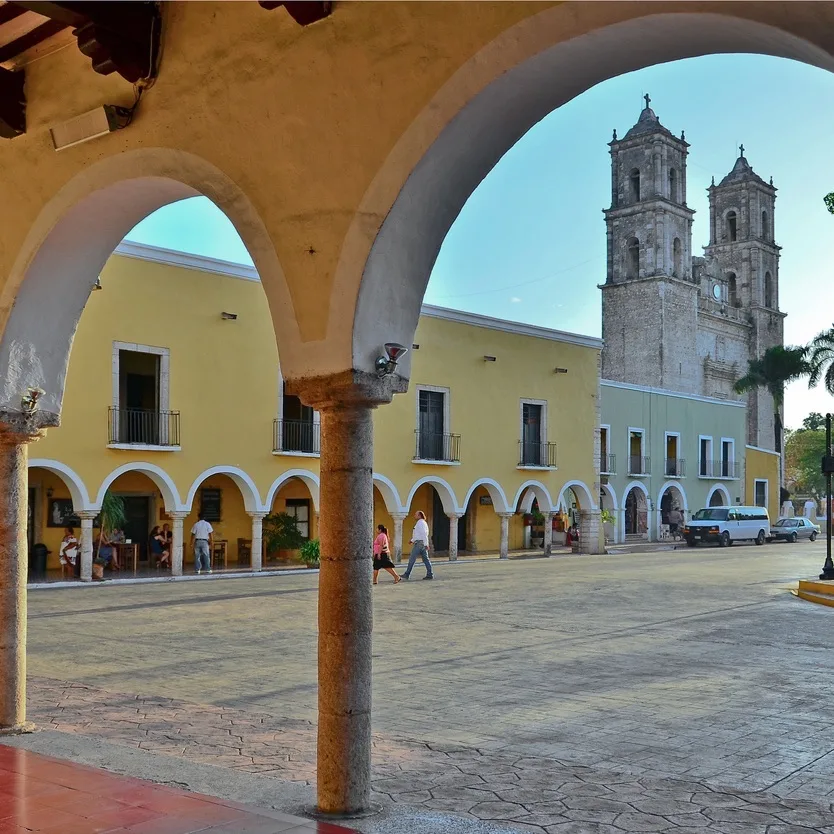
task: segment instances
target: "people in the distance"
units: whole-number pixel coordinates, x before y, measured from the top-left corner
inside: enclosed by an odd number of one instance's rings
[[[61,577],[63,581],[68,573],[70,578],[74,577],[76,563],[78,558],[79,546],[78,540],[75,536],[73,527],[67,525],[59,550],[59,560],[61,568]]]
[[[680,530],[680,526],[683,521],[683,515],[678,507],[674,507],[668,514],[669,532],[672,539],[682,538]]]
[[[149,539],[150,549],[152,558],[155,562],[157,568],[163,568],[170,567],[170,553],[166,548],[166,543],[165,538],[160,527],[157,524],[152,530]]]
[[[384,570],[394,577],[395,585],[401,581],[401,577],[397,574],[393,563],[390,558],[390,546],[387,528],[380,523],[377,528],[377,535],[373,544],[373,585],[378,584],[378,575],[380,570]]]
[[[98,559],[103,568],[109,566],[112,568],[117,568],[118,564],[114,546],[110,537],[111,534],[102,529],[99,542],[98,553]],[[94,576],[93,578],[98,581],[103,581],[103,577]]]
[[[164,541],[165,550],[167,550],[169,555],[169,567],[170,565],[170,559],[173,552],[173,534],[169,524],[165,522],[162,526],[162,533]]]
[[[433,570],[429,555],[430,534],[424,511],[417,510],[414,515],[416,522],[411,539],[412,547],[407,568],[401,578],[408,580],[417,558],[421,558],[426,568],[426,575],[424,579],[429,580],[433,579]]]
[[[191,532],[191,546],[193,549],[195,560],[195,570],[198,575],[204,571],[208,573],[212,573],[211,562],[211,552],[213,545],[213,529],[210,523],[205,520],[200,513],[197,521],[193,526]]]

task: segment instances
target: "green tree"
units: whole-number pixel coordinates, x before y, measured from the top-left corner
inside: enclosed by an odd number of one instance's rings
[[[763,356],[749,361],[747,374],[735,383],[734,390],[738,393],[745,393],[760,388],[766,389],[773,398],[774,408],[774,451],[781,452],[782,425],[781,410],[784,400],[784,385],[809,374],[810,370],[806,357],[807,348],[777,345],[766,350]]]
[[[785,448],[785,477],[795,493],[810,494],[819,500],[825,492],[826,482],[821,472],[821,458],[825,453],[826,445],[825,430],[817,428],[804,428],[786,433]]]
[[[829,211],[834,215],[834,191],[825,196],[824,201]]]
[[[815,387],[822,378],[826,389],[830,394],[834,395],[834,326],[831,328],[817,335],[808,347],[808,362],[810,370],[809,381],[809,387]]]
[[[816,412],[812,412],[803,419],[803,429],[813,431],[823,429],[825,425],[825,417],[821,414]]]

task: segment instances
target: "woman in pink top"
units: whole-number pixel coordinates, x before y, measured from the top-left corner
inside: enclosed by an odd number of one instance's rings
[[[380,570],[385,570],[395,578],[395,584],[402,581],[396,572],[393,564],[390,558],[390,548],[387,528],[381,524],[377,527],[378,533],[373,544],[373,585],[378,584],[378,574]]]

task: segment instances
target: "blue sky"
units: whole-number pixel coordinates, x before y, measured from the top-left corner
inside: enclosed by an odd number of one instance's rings
[[[754,55],[729,55],[691,59],[634,72],[601,84],[544,118],[511,149],[472,195],[446,238],[433,271],[425,300],[429,303],[597,336],[601,333],[599,284],[605,279],[605,229],[601,211],[610,203],[610,160],[607,144],[615,127],[621,136],[638,118],[646,91],[661,122],[676,134],[684,129],[689,143],[687,198],[696,213],[693,234],[693,254],[707,243],[708,204],[705,190],[714,174],[718,180],[734,165],[740,142],[752,167],[765,179],[772,176],[778,189],[774,235],[783,249],[780,267],[780,307],[789,314],[784,326],[786,343],[802,343],[834,322],[834,307],[829,303],[834,267],[834,218],[825,211],[822,195],[834,189],[834,170],[829,143],[834,132],[834,74],[791,61]],[[228,260],[251,263],[248,253],[227,218],[206,199],[196,198],[161,209],[130,232],[128,239]],[[810,410],[834,410],[832,397],[801,384],[792,386],[786,397],[786,425],[795,427]]]

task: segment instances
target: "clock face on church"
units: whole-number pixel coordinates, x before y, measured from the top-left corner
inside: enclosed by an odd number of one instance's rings
[[[720,284],[715,284],[713,287],[713,295],[716,301],[720,301],[722,293]]]

